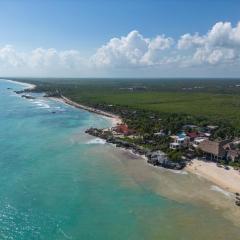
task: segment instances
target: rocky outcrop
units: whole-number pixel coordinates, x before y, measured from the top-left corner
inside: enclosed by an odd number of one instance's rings
[[[35,97],[28,95],[23,95],[20,97],[24,98],[29,99],[35,99]]]
[[[183,169],[185,166],[186,165],[185,162],[180,160],[181,161],[176,162],[169,159],[168,159],[167,155],[163,152],[159,150],[158,151],[152,152],[149,153],[147,157],[148,157],[148,163],[152,164],[156,166],[159,166],[170,169],[179,170]]]
[[[101,138],[106,140],[106,142],[114,144],[118,147],[131,150],[133,153],[146,156],[148,160],[148,163],[153,165],[156,166],[160,166],[166,168],[172,169],[179,170],[184,168],[186,164],[182,161],[177,162],[169,160],[166,154],[160,151],[150,151],[150,150],[137,145],[133,143],[128,142],[118,138],[114,137],[111,131],[104,131],[100,129],[95,128],[91,128],[84,131],[87,133],[93,136]]]
[[[177,162],[169,160],[164,160],[163,162],[159,163],[159,165],[165,168],[173,169],[175,170],[179,170],[183,169],[186,165],[186,163],[182,161]]]
[[[121,139],[114,137],[110,131],[103,131],[100,129],[95,128],[91,128],[85,131],[85,132],[93,136],[95,136],[106,140],[106,142],[111,143],[116,145],[116,147],[120,147],[131,150],[136,154],[145,155],[148,151],[148,150],[144,148],[133,143],[130,143]]]
[[[17,91],[13,91],[17,94],[21,94],[25,92],[25,90],[19,90]]]
[[[29,89],[25,89],[23,90],[13,91],[17,94],[22,94],[21,96],[22,98],[31,99],[35,99],[35,97],[29,95],[23,94],[28,92],[27,90]]]
[[[235,194],[236,200],[235,199],[235,204],[240,207],[240,193],[236,192]]]

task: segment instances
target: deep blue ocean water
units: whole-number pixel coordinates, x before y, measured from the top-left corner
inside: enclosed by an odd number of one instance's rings
[[[112,146],[101,144],[94,144],[95,140],[85,134],[84,130],[90,126],[107,127],[111,124],[108,119],[66,105],[56,101],[47,99],[38,94],[35,100],[24,99],[12,91],[25,88],[20,85],[0,80],[0,239],[28,240],[35,239],[76,239],[87,240],[130,239],[134,240],[149,239],[182,239],[186,240],[195,239],[239,239],[240,230],[211,210],[189,204],[179,203],[156,194],[146,185],[139,184],[133,181],[132,177],[118,168],[120,159],[110,153]]]

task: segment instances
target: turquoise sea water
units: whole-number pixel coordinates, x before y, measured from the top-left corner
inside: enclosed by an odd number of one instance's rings
[[[84,130],[90,126],[103,127],[109,126],[109,120],[40,96],[33,100],[24,99],[12,91],[24,88],[20,85],[0,80],[0,239],[12,239],[16,240],[25,239],[79,239],[88,240],[129,239],[133,240],[150,239],[177,240],[204,239],[240,239],[240,230],[229,221],[223,218],[220,214],[209,208],[188,203],[180,203],[166,198],[154,192],[150,186],[149,182],[138,182],[132,175],[121,169],[122,160],[127,161],[125,156],[115,155],[111,152],[112,146],[98,142],[94,139],[84,134]]]

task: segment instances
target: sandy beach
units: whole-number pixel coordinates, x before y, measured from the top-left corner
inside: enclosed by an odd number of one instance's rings
[[[217,166],[216,163],[210,162],[206,162],[199,160],[195,159],[186,168],[186,170],[190,172],[198,175],[205,178],[210,181],[230,192],[240,192],[240,175],[239,171],[235,170],[234,169],[230,167],[230,171],[223,168]]]
[[[111,122],[112,124],[110,125],[115,126],[118,124],[121,124],[122,122],[122,118],[121,120],[120,116],[107,112],[97,109],[80,104],[75,102],[64,96],[61,96],[61,98],[53,98],[59,100],[67,104],[90,112],[101,115],[108,118]]]
[[[27,87],[25,89],[33,90],[36,86],[36,85],[28,83],[25,83],[17,81],[6,79],[2,79],[5,81],[18,84]]]

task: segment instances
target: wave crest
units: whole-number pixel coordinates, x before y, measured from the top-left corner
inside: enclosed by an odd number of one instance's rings
[[[104,144],[107,142],[105,140],[98,138],[94,138],[96,139],[93,139],[87,142],[87,144]]]

